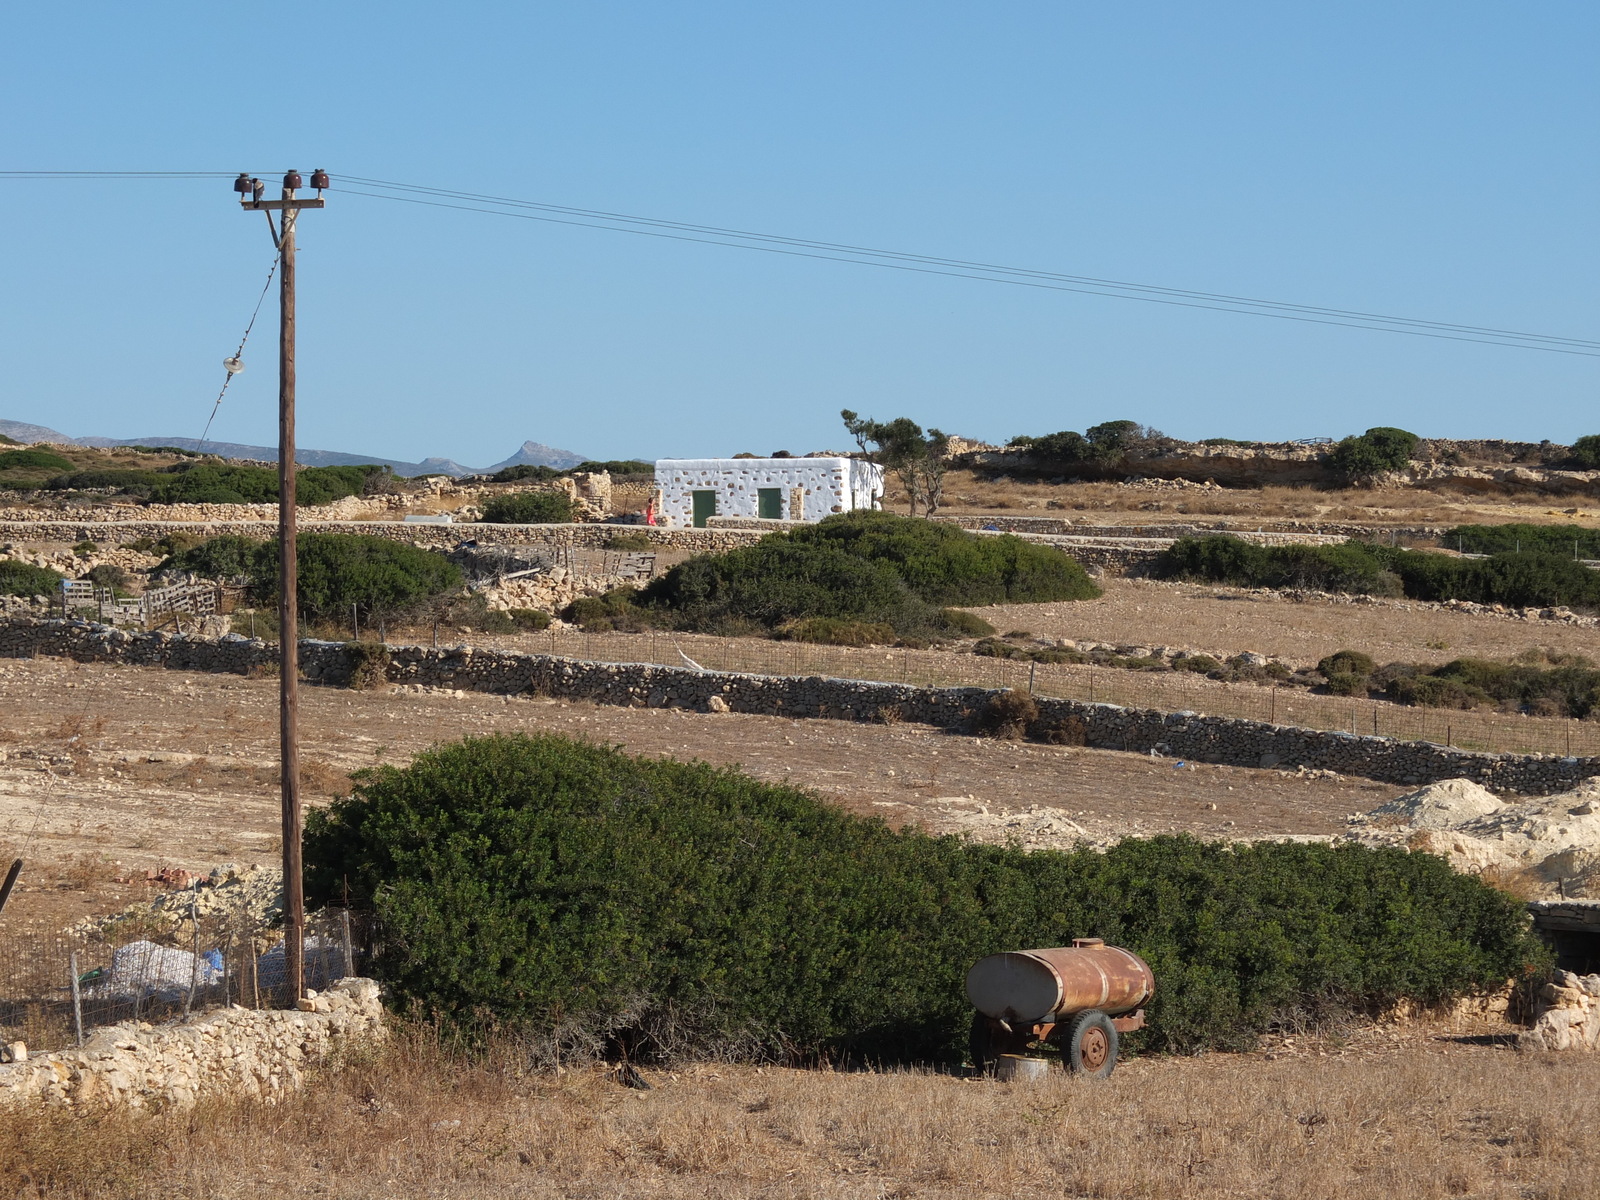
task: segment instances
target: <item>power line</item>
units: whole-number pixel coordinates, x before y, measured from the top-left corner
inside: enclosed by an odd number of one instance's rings
[[[1600,340],[1580,339],[1334,308],[1138,283],[867,247],[594,210],[345,175],[346,180],[372,187],[544,211],[615,222],[645,225],[698,233],[909,261],[962,269],[1000,273],[1208,301],[1241,304],[1370,321],[1381,321],[1461,332],[1544,341],[1600,349]]]
[[[1587,357],[1600,357],[1600,340],[1578,338],[1414,318],[1026,268],[670,220],[347,175],[344,179],[361,187],[338,189],[351,195],[665,239],[993,283],[1332,326]],[[176,179],[232,177],[232,172],[91,171],[0,171],[0,179]]]
[[[1430,338],[1589,357],[1600,357],[1600,342],[1549,338],[1545,335],[1496,334],[1491,330],[1483,331],[1490,336],[1445,332],[1452,327],[1442,323],[1386,324],[1380,316],[1347,320],[1301,314],[1294,311],[1241,307],[1218,297],[1218,301],[1188,300],[1087,286],[1076,286],[963,269],[947,269],[896,261],[877,261],[833,253],[675,233],[660,229],[640,229],[531,212],[516,212],[492,207],[341,187],[335,190],[351,195],[528,220],[620,232],[663,239],[713,245],[947,277],[1174,306]],[[1546,344],[1560,340],[1570,341],[1573,345]],[[1525,336],[1539,341],[1514,340]]]

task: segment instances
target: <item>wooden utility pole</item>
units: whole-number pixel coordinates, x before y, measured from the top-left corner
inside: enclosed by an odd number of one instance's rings
[[[260,200],[264,186],[243,172],[234,183],[244,209],[266,210],[271,228],[271,210],[281,211],[281,232],[272,229],[280,258],[279,422],[279,538],[280,757],[286,982],[291,1004],[303,997],[304,905],[301,849],[302,811],[299,790],[298,719],[298,644],[295,396],[295,345],[296,223],[299,210],[325,207],[320,192],[329,185],[327,174],[319,169],[311,176],[318,198],[297,200],[296,193],[304,181],[293,169],[284,176],[281,201]]]

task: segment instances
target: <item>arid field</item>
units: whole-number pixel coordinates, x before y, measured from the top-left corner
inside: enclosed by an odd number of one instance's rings
[[[808,1070],[705,1063],[674,1071],[646,1071],[649,1091],[627,1089],[601,1068],[531,1076],[520,1071],[514,1047],[503,1046],[486,1060],[449,1056],[426,1031],[404,1033],[387,1049],[322,1076],[311,1088],[276,1105],[218,1104],[188,1114],[83,1116],[54,1112],[31,1120],[0,1120],[0,1185],[17,1197],[231,1198],[307,1197],[592,1200],[607,1197],[799,1200],[812,1197],[965,1200],[1078,1197],[1414,1200],[1466,1196],[1512,1199],[1594,1196],[1600,1161],[1591,1132],[1600,1112],[1593,1065],[1585,1056],[1524,1056],[1506,1047],[1498,1029],[1469,1023],[1414,1022],[1352,1030],[1345,1036],[1277,1038],[1257,1053],[1128,1060],[1108,1082],[1087,1084],[1058,1073],[1042,1084],[1016,1085],[930,1073]]]

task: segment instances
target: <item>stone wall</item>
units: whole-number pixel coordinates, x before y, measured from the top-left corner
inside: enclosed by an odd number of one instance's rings
[[[301,1011],[251,1010],[235,1007],[208,1012],[158,1027],[134,1020],[96,1030],[81,1049],[39,1056],[0,1067],[0,1104],[40,1103],[78,1107],[189,1107],[205,1096],[227,1096],[271,1099],[301,1086],[306,1070],[385,1035],[378,985],[369,979],[348,978],[322,993],[309,992]]]
[[[599,663],[538,654],[456,648],[392,647],[387,676],[391,682],[504,694],[537,693],[611,704],[863,721],[894,719],[966,731],[993,692],[979,688],[935,688],[819,677],[762,676],[643,664]],[[1039,698],[1041,721],[1073,730],[1086,746],[1257,768],[1324,769],[1408,786],[1463,777],[1501,793],[1546,794],[1565,790],[1600,772],[1600,758],[1484,753],[1381,737],[1315,730],[1183,711],[1167,712],[1080,701]],[[20,658],[42,653],[82,661],[120,662],[201,671],[242,673],[277,660],[275,645],[230,634],[214,640],[180,634],[127,632],[84,621],[18,619],[0,625],[0,655]],[[313,682],[340,686],[349,680],[350,664],[342,643],[302,641],[303,673]]]
[[[385,537],[432,549],[449,550],[467,540],[506,545],[542,545],[604,548],[611,537],[620,533],[645,533],[656,547],[697,552],[725,550],[755,542],[766,533],[758,529],[684,529],[598,523],[515,525],[481,523],[434,525],[384,521],[313,521],[302,516],[298,526],[300,533],[349,533]],[[126,544],[145,537],[156,541],[174,532],[200,538],[234,535],[266,540],[277,536],[276,519],[268,520],[169,521],[139,520],[107,521],[83,520],[0,520],[0,541],[22,543],[58,543],[71,545],[88,539],[99,544]]]

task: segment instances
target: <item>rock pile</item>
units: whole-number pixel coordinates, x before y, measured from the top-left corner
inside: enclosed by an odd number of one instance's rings
[[[29,1058],[0,1067],[0,1105],[48,1104],[85,1108],[120,1106],[189,1108],[208,1095],[272,1099],[301,1086],[307,1069],[366,1042],[381,1039],[385,1033],[378,985],[369,979],[347,977],[320,994],[309,992],[298,1011],[267,1011],[230,1007],[158,1027],[135,1020],[97,1030],[80,1050]]]
[[[225,864],[194,880],[191,886],[164,893],[151,901],[134,904],[116,914],[86,917],[67,930],[69,934],[82,935],[104,932],[130,920],[145,924],[153,921],[177,929],[197,917],[202,922],[211,917],[222,917],[237,923],[263,927],[275,920],[282,911],[283,897],[282,873],[280,869],[252,864],[242,868],[236,864]]]
[[[1520,876],[1531,888],[1549,896],[1579,897],[1600,891],[1600,781],[1589,779],[1574,789],[1509,804],[1469,779],[1452,779],[1429,785],[1351,818],[1352,833],[1364,841],[1401,843],[1444,856],[1459,870],[1475,872],[1490,870]]]
[[[1532,1027],[1519,1033],[1517,1045],[1520,1050],[1545,1051],[1595,1050],[1600,1044],[1600,974],[1580,976],[1568,971],[1557,971],[1553,981],[1545,985],[1538,994],[1537,1014]]]

